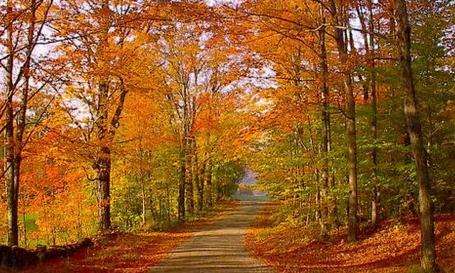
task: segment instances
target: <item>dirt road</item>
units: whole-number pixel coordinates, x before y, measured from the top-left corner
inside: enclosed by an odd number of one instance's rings
[[[260,206],[260,202],[250,201],[243,201],[224,217],[208,227],[196,232],[190,240],[177,248],[165,259],[158,265],[150,269],[150,273],[257,273],[272,273],[273,271],[262,263],[251,256],[244,246],[244,237],[247,230],[252,221],[259,211]]]

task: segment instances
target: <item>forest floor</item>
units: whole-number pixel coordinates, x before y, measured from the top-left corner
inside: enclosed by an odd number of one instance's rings
[[[68,258],[51,260],[36,267],[28,268],[20,272],[23,273],[132,273],[142,273],[149,272],[150,268],[164,259],[177,247],[194,236],[196,232],[222,220],[238,205],[234,202],[225,202],[203,217],[180,226],[169,231],[161,232],[119,233],[115,233],[102,237],[102,239],[97,240],[94,247],[82,251]]]
[[[349,244],[345,242],[345,229],[340,229],[332,233],[329,240],[319,240],[317,235],[316,228],[312,229],[303,227],[287,225],[274,225],[273,220],[273,211],[277,208],[277,204],[268,203],[257,218],[253,226],[248,232],[246,241],[247,247],[256,256],[279,272],[288,273],[294,272],[355,273],[396,273],[419,272],[418,265],[420,246],[419,223],[415,216],[397,221],[384,221],[374,230],[365,228],[360,235],[360,239],[357,243]],[[438,263],[445,273],[455,272],[455,215],[445,215],[436,215],[436,232]]]

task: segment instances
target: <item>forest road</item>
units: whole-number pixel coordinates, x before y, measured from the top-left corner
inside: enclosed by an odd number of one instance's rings
[[[150,269],[149,273],[273,273],[274,271],[263,263],[251,256],[244,244],[244,238],[247,230],[258,213],[261,206],[261,202],[251,201],[240,201],[238,206],[235,207],[225,215],[221,219],[205,228],[196,232],[192,238],[177,248],[166,258],[159,264]]]

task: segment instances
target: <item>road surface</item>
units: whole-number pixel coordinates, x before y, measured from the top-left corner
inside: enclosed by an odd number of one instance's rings
[[[274,271],[252,256],[246,249],[244,245],[244,238],[247,230],[250,225],[259,211],[261,202],[251,201],[242,201],[234,208],[219,220],[206,228],[195,233],[191,239],[177,248],[165,259],[158,265],[150,269],[149,273],[273,273]]]

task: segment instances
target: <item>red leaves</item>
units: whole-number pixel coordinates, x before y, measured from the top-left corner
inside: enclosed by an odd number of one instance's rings
[[[122,272],[129,272],[134,273],[147,272],[150,267],[156,264],[169,252],[189,236],[189,234],[184,232],[151,232],[137,235],[133,234],[115,234],[104,240],[99,240],[95,248],[79,253],[67,261],[58,260],[43,265],[39,268],[32,268],[25,272],[61,272],[65,270],[69,272],[82,273],[90,272],[95,273]]]
[[[334,232],[331,236],[329,241],[323,242],[314,239],[319,235],[308,227],[284,225],[273,227],[267,219],[271,216],[263,213],[255,229],[251,229],[247,241],[247,246],[253,253],[262,258],[282,272],[314,272],[314,270],[323,270],[329,272],[407,272],[409,266],[418,263],[420,240],[418,222],[410,220],[403,224],[388,221],[382,224],[378,231],[368,236],[364,234],[362,239],[357,244],[347,244],[344,240],[344,229]],[[455,244],[455,216],[437,217],[437,230],[439,263],[448,269],[455,268],[454,258],[455,250],[450,246]]]

